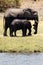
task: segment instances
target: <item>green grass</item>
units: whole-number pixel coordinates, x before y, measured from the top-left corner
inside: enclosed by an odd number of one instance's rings
[[[34,35],[30,36],[22,37],[22,32],[21,31],[17,31],[17,37],[10,37],[8,32],[8,36],[6,37],[2,36],[3,34],[4,29],[3,28],[3,20],[0,16],[0,52],[4,51],[2,52],[6,51],[7,52],[20,52],[24,53],[25,51],[25,53],[34,52],[41,52],[39,51],[43,52],[43,35]],[[38,30],[38,34],[43,34],[43,21],[40,21],[39,23]],[[33,31],[32,29],[32,33],[33,35]],[[8,31],[9,33],[9,30]]]

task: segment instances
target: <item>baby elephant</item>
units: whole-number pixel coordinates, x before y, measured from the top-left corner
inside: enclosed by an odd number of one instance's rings
[[[18,30],[22,30],[22,36],[26,36],[27,30],[28,28],[29,31],[28,36],[32,35],[31,34],[31,27],[32,27],[30,22],[26,20],[14,19],[16,20],[13,20],[10,26],[10,36],[13,36],[13,31],[16,37],[16,31]]]

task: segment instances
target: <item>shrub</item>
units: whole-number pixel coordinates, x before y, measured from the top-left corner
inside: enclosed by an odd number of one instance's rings
[[[0,0],[0,12],[3,11],[4,11],[8,8],[16,7],[20,7],[21,2],[19,1],[21,0]]]

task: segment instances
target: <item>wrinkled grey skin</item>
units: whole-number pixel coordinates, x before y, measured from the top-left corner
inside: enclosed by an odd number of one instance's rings
[[[28,9],[20,9],[14,8],[16,9],[13,8],[8,9],[5,13],[4,16],[5,23],[4,21],[4,36],[7,36],[7,29],[10,27],[11,23],[14,19],[20,19],[24,20],[22,19],[29,20],[34,20],[35,22],[33,26],[34,26],[34,30],[35,30],[34,34],[37,34],[38,22],[38,15],[37,11],[35,11],[31,9],[27,8]]]
[[[22,30],[22,36],[26,36],[27,30],[28,28],[29,31],[28,36],[32,35],[31,34],[31,28],[32,26],[30,22],[26,20],[14,19],[11,24],[10,27],[10,36],[13,36],[13,31],[16,37],[16,31],[18,30]]]

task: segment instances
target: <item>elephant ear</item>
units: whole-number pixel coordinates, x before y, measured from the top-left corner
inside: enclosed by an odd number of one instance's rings
[[[30,17],[31,15],[31,13],[27,11],[25,11],[24,14],[25,17]]]
[[[28,8],[27,8],[22,11],[26,12],[24,11],[30,11],[31,13],[32,9]]]
[[[38,12],[36,11],[33,12],[34,15],[38,15]]]

